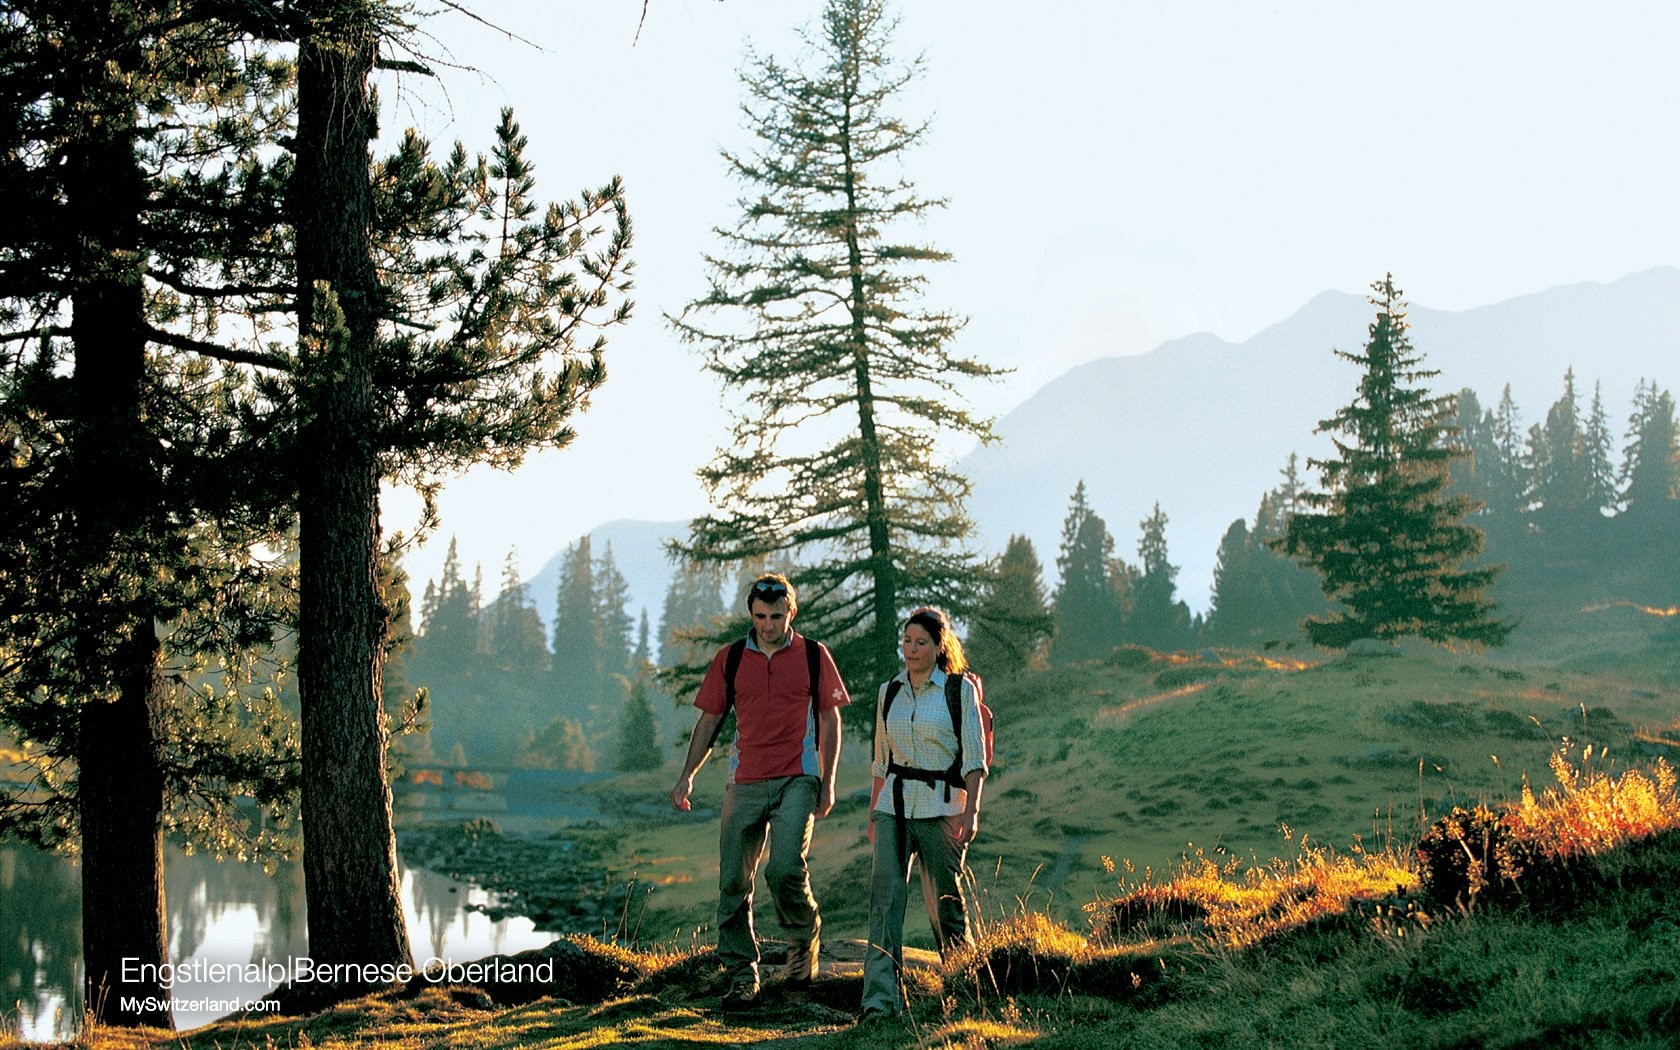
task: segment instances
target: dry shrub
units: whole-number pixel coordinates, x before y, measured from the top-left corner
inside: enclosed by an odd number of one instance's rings
[[[1167,884],[1146,883],[1119,897],[1087,905],[1093,939],[1107,943],[1114,943],[1126,938],[1156,938],[1201,931],[1210,913],[1209,902],[1202,900],[1197,884],[1175,880]]]
[[[1067,988],[1070,971],[1086,949],[1087,940],[1039,912],[1027,912],[993,923],[973,946],[954,953],[945,966],[947,989],[963,989],[976,995],[1058,994]]]
[[[1467,908],[1478,902],[1510,900],[1520,893],[1517,880],[1531,870],[1536,855],[1530,843],[1518,837],[1504,816],[1480,805],[1467,809],[1457,807],[1431,825],[1416,848],[1426,890],[1440,902]]]
[[[1660,758],[1649,771],[1634,769],[1615,777],[1608,769],[1593,767],[1594,745],[1588,745],[1578,763],[1572,759],[1573,746],[1567,738],[1548,761],[1557,785],[1536,794],[1525,779],[1520,801],[1494,810],[1480,805],[1471,810],[1455,809],[1428,830],[1417,850],[1428,889],[1438,900],[1465,905],[1478,901],[1522,900],[1537,906],[1567,906],[1583,891],[1601,880],[1598,860],[1609,851],[1680,826],[1680,803],[1674,771]],[[1608,764],[1601,750],[1598,759]]]

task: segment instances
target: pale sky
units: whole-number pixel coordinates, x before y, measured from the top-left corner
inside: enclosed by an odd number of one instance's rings
[[[1461,310],[1568,283],[1613,280],[1652,266],[1680,264],[1679,63],[1680,5],[1656,2],[1291,2],[902,0],[898,55],[926,54],[926,74],[898,103],[905,118],[932,117],[931,137],[905,168],[922,193],[951,201],[925,225],[924,239],[957,257],[932,271],[926,303],[970,316],[959,351],[1017,371],[1004,382],[970,388],[975,408],[1001,415],[1072,366],[1098,357],[1143,353],[1172,338],[1203,330],[1240,342],[1328,289],[1357,292],[1390,270],[1415,304]],[[719,387],[662,321],[705,289],[701,253],[718,249],[712,227],[733,224],[738,187],[727,178],[718,150],[753,145],[741,128],[739,71],[745,42],[785,60],[797,53],[792,29],[815,18],[820,0],[653,0],[637,41],[640,0],[469,0],[473,12],[523,38],[515,40],[447,11],[422,26],[462,69],[440,68],[440,82],[381,74],[387,133],[417,124],[443,151],[458,137],[473,151],[487,150],[498,107],[515,106],[544,199],[556,199],[622,174],[637,232],[637,317],[609,337],[609,381],[574,425],[580,436],[569,450],[534,456],[515,474],[480,469],[445,486],[440,532],[406,559],[417,592],[438,573],[451,534],[458,536],[467,572],[482,562],[490,591],[511,547],[528,578],[558,549],[611,519],[681,520],[707,509],[694,472],[728,436]],[[389,492],[383,521],[387,531],[411,527],[415,501]],[[1253,502],[1244,492],[1233,497],[1233,517]]]

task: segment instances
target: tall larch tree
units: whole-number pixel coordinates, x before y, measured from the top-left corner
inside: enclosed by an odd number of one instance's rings
[[[979,567],[964,543],[973,528],[963,509],[970,482],[941,460],[940,442],[957,436],[991,440],[991,421],[973,416],[960,400],[959,382],[995,376],[998,370],[951,349],[963,318],[922,306],[929,265],[948,260],[949,254],[911,239],[909,228],[946,202],[920,195],[902,172],[911,152],[926,136],[927,124],[902,120],[890,109],[923,67],[920,59],[901,66],[891,60],[894,23],[883,0],[828,0],[814,28],[803,34],[809,50],[802,68],[750,54],[743,76],[746,121],[757,142],[753,151],[723,153],[731,173],[745,185],[738,225],[716,231],[725,250],[707,258],[711,287],[670,321],[683,339],[699,348],[707,366],[740,400],[728,445],[699,473],[719,512],[695,520],[675,549],[690,559],[731,562],[776,555],[783,565],[800,560],[801,629],[831,643],[846,674],[872,681],[896,664],[898,617],[908,603],[935,602],[960,613],[972,607]],[[822,433],[818,442],[793,439]]]
[[[1321,573],[1325,595],[1341,606],[1302,624],[1314,644],[1340,649],[1359,639],[1416,636],[1442,643],[1500,644],[1511,627],[1494,617],[1494,606],[1486,592],[1503,567],[1462,567],[1482,551],[1483,534],[1465,521],[1474,509],[1466,497],[1445,495],[1451,460],[1464,453],[1452,434],[1453,398],[1432,396],[1424,384],[1438,373],[1422,368],[1422,357],[1409,342],[1402,295],[1390,275],[1372,285],[1376,314],[1363,352],[1335,354],[1363,369],[1356,399],[1319,425],[1318,432],[1331,434],[1336,454],[1307,462],[1320,471],[1325,490],[1304,494],[1305,508],[1292,515],[1278,547]]]

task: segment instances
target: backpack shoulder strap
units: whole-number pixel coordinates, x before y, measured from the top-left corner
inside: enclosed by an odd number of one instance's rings
[[[722,730],[723,724],[734,707],[736,698],[735,680],[746,648],[746,639],[742,638],[730,645],[727,651],[724,668],[725,694],[725,708],[713,730],[708,746],[708,750],[715,744]]]
[[[951,777],[960,781],[963,761],[962,698],[963,674],[948,674],[945,683],[945,693],[948,711],[951,721],[956,744],[954,757],[951,769]]]
[[[726,657],[724,670],[725,682],[725,696],[726,700],[725,715],[733,708],[736,698],[736,677],[745,652],[746,639],[739,639],[730,645]]]
[[[805,642],[813,737],[817,750],[819,765],[821,760],[821,726],[819,702],[823,647],[822,643],[801,635]]]
[[[882,702],[882,719],[884,723],[890,713],[891,706],[903,683],[896,677],[888,682],[885,696]]]

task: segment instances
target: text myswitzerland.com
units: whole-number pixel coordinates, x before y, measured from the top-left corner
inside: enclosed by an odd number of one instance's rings
[[[407,964],[317,964],[307,956],[246,963],[223,963],[197,958],[179,964],[146,962],[126,957],[122,962],[120,978],[123,983],[154,982],[167,990],[178,984],[200,986],[221,984],[272,985],[311,983],[346,984],[386,984],[407,983],[415,979],[451,983],[514,982],[552,983],[555,960],[516,963],[505,959],[487,959],[461,963],[434,957],[418,967]]]
[[[258,1013],[277,1012],[280,1007],[279,1001],[274,999],[262,999],[250,1000],[236,999],[162,997],[141,997],[121,996],[121,1010],[129,1012],[154,1012],[167,1009],[175,1013],[221,1015],[243,1010]]]

